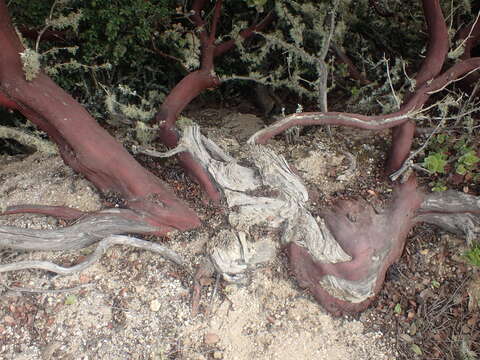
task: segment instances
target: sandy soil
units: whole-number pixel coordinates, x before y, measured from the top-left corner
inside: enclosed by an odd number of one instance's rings
[[[184,270],[154,254],[124,247],[111,248],[100,262],[77,275],[61,276],[34,270],[0,274],[0,358],[5,359],[272,359],[356,359],[396,359],[391,341],[378,331],[367,331],[361,322],[349,318],[333,319],[307,294],[302,292],[288,275],[288,268],[282,254],[274,261],[250,274],[250,281],[245,285],[228,284],[214,279],[205,287],[200,315],[191,316],[191,275],[196,264],[201,263],[205,245],[218,223],[218,219],[203,214],[204,226],[198,230],[176,234],[167,240],[167,245],[187,258],[191,266]],[[43,204],[71,206],[83,210],[95,210],[102,207],[102,200],[88,182],[65,166],[58,156],[48,156],[37,153],[23,159],[4,157],[0,159],[0,207],[18,204]],[[325,155],[330,163],[328,169],[318,170],[326,164],[312,160],[319,154],[297,149],[296,167],[313,181],[315,171],[324,174],[337,166],[341,174],[348,166],[338,152]],[[0,253],[2,263],[30,259],[47,259],[63,265],[72,265],[82,260],[92,248],[75,252],[39,253],[21,253],[4,250]],[[42,228],[52,228],[63,224],[53,218],[29,215],[0,217],[0,225]],[[14,287],[34,289],[74,289],[66,292],[33,292],[17,291]],[[338,183],[330,191],[338,191]],[[238,145],[234,139],[229,144]]]

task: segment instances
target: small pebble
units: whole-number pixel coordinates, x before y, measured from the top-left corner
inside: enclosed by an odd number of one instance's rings
[[[207,333],[204,338],[204,340],[205,344],[210,345],[216,344],[220,339],[218,335],[214,333]]]
[[[153,312],[158,312],[160,308],[161,305],[159,301],[155,299],[156,300],[153,300],[150,304],[150,310]]]

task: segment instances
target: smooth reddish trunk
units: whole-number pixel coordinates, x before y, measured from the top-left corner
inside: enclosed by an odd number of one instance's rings
[[[429,34],[429,43],[426,56],[415,78],[417,90],[428,81],[434,79],[441,71],[449,48],[448,32],[440,5],[439,1],[423,0],[423,8]],[[412,144],[415,131],[415,122],[406,122],[393,129],[392,134],[392,143],[386,166],[386,170],[387,174],[393,173],[400,168],[409,155]],[[409,95],[407,100],[413,95]]]
[[[309,289],[317,301],[327,310],[337,316],[347,312],[357,312],[366,309],[374,299],[383,284],[388,267],[399,259],[402,253],[408,232],[415,222],[415,212],[420,206],[423,200],[423,195],[416,190],[416,180],[412,177],[407,183],[398,186],[389,208],[379,214],[365,200],[351,201],[340,201],[330,210],[325,211],[322,215],[335,238],[340,245],[352,258],[350,262],[332,264],[316,262],[306,249],[294,243],[287,245],[286,250],[292,270],[301,287]],[[319,284],[322,278],[328,275],[333,275],[341,279],[360,282],[367,279],[374,273],[376,277],[371,297],[361,302],[352,303],[330,293]],[[373,258],[385,256],[379,268],[375,269]]]
[[[94,120],[82,106],[41,71],[31,82],[25,79],[19,54],[24,50],[11,24],[4,1],[0,1],[0,84],[1,103],[17,109],[31,121],[47,133],[59,147],[60,153],[66,163],[87,178],[101,190],[119,192],[127,201],[130,208],[140,212],[142,220],[159,228],[159,233],[165,233],[174,229],[186,230],[199,225],[199,220],[196,214],[175,197],[164,185],[161,181],[138,164],[129,153]]]

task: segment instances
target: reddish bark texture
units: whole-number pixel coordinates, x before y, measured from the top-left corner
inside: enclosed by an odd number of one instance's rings
[[[433,223],[445,220],[431,215],[416,216],[416,212],[421,206],[425,196],[417,190],[415,180],[412,176],[406,183],[398,185],[394,196],[388,209],[378,214],[366,201],[339,201],[333,209],[325,211],[321,214],[331,232],[344,251],[352,257],[352,261],[341,263],[321,263],[313,259],[308,250],[294,243],[285,246],[291,268],[301,287],[309,289],[319,303],[334,315],[362,311],[371,303],[383,284],[388,267],[401,256],[408,232],[416,221],[429,221]],[[440,75],[448,50],[448,33],[438,0],[423,0],[423,6],[430,37],[427,55],[416,77],[416,91],[410,94],[396,113],[379,116],[367,116],[343,113],[311,113],[295,114],[277,123],[253,139],[257,143],[263,143],[275,135],[293,126],[302,125],[334,124],[369,129],[381,129],[394,127],[391,151],[386,170],[390,172],[397,170],[409,155],[416,125],[408,119],[411,113],[422,108],[432,93],[439,91],[463,75],[475,70],[480,66],[480,58],[466,58]],[[319,283],[328,274],[360,285],[373,275],[377,276],[370,297],[360,302],[351,302],[337,294],[332,294]],[[454,229],[456,225],[449,225],[449,229]],[[380,263],[375,263],[374,259],[380,259]]]
[[[404,184],[398,186],[388,209],[379,214],[365,200],[351,201],[339,201],[333,209],[324,211],[322,215],[326,222],[328,227],[341,247],[352,257],[351,261],[337,264],[323,263],[315,261],[305,248],[293,243],[287,245],[286,249],[292,270],[301,287],[308,288],[323,307],[334,315],[340,315],[346,312],[356,312],[364,310],[374,300],[374,295],[363,302],[354,303],[343,300],[328,293],[319,283],[324,276],[329,275],[352,281],[361,281],[367,278],[373,272],[377,275],[373,291],[375,295],[379,291],[384,281],[387,268],[401,256],[408,232],[413,225],[415,212],[421,205],[423,197],[416,189],[416,180],[412,177]],[[374,268],[374,257],[383,259],[378,269]]]
[[[217,0],[210,26],[210,31],[207,31],[207,23],[201,16],[206,0],[197,0],[193,2],[191,19],[199,31],[199,37],[201,44],[201,68],[192,72],[182,79],[168,95],[155,117],[154,121],[160,125],[158,137],[161,142],[169,147],[175,147],[178,142],[178,133],[175,123],[179,115],[189,103],[203,91],[210,88],[214,88],[220,85],[220,80],[214,70],[214,58],[223,54],[235,46],[235,40],[230,40],[216,45],[216,30],[221,14],[222,0]],[[177,156],[184,169],[202,186],[209,198],[215,202],[220,201],[220,194],[207,172],[192,157],[189,153],[182,153]],[[253,35],[255,31],[261,30],[271,22],[273,16],[270,12],[261,22],[242,31],[239,35],[245,39]]]
[[[158,233],[165,233],[175,229],[185,230],[198,226],[200,222],[196,214],[174,196],[161,181],[138,164],[128,152],[96,122],[80,104],[58,86],[47,76],[41,72],[31,81],[26,81],[19,55],[24,49],[13,27],[4,1],[0,0],[0,103],[18,110],[41,129],[45,131],[58,146],[61,155],[65,162],[75,170],[82,174],[101,190],[118,192],[127,200],[128,206],[139,213],[139,220],[158,227]]]
[[[440,73],[448,52],[448,32],[440,5],[439,1],[423,0],[423,5],[424,15],[427,23],[429,38],[429,42],[426,56],[415,79],[417,89],[424,85],[428,81],[433,79]],[[412,144],[415,131],[415,123],[412,121],[408,121],[397,127],[393,128],[392,133],[392,143],[386,167],[386,173],[392,173],[400,168],[409,155]],[[407,100],[413,95],[407,95]]]

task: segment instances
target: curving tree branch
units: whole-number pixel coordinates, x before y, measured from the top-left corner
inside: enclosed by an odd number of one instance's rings
[[[133,210],[141,212],[145,221],[157,228],[157,233],[164,234],[176,229],[189,229],[197,226],[201,223],[195,213],[173,195],[161,181],[137,163],[133,157],[91,117],[83,107],[39,69],[37,74],[32,74],[32,80],[26,80],[20,55],[25,50],[12,25],[4,0],[0,0],[0,95],[1,103],[17,110],[46,133],[55,142],[64,161],[75,170],[82,174],[102,191],[114,191],[119,193],[127,200],[127,206]]]
[[[448,38],[448,31],[439,1],[423,0],[422,2],[425,19],[427,24],[429,39],[426,56],[415,78],[416,86],[417,90],[428,81],[432,80],[440,73],[448,52],[449,41]],[[408,121],[392,129],[392,142],[386,166],[386,173],[389,174],[397,171],[408,157],[412,146],[415,129],[415,123],[412,121]],[[406,100],[408,102],[410,96],[414,96],[414,94],[407,95]]]
[[[206,3],[206,0],[195,0],[192,6],[192,14],[190,18],[197,28],[201,44],[201,60],[200,69],[190,73],[181,80],[168,95],[155,117],[154,122],[159,124],[158,138],[160,142],[173,149],[178,143],[179,135],[175,124],[179,115],[190,102],[206,89],[218,87],[221,82],[214,70],[214,58],[223,54],[235,46],[235,39],[217,45],[215,44],[217,27],[221,14],[222,0],[217,0],[215,4],[214,13],[210,26],[210,33],[207,29],[207,23],[201,15]],[[220,201],[220,193],[205,170],[193,159],[189,153],[181,153],[178,157],[183,167],[202,187],[209,198],[215,202]],[[270,12],[261,22],[239,33],[242,38],[246,39],[265,27],[271,22],[273,16]]]

